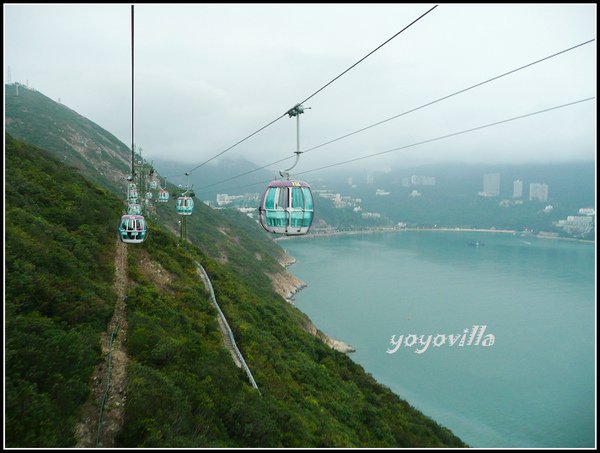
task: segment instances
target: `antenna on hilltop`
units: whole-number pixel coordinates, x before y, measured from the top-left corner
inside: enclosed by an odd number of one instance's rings
[[[7,68],[7,84],[11,85],[11,70],[9,65]]]

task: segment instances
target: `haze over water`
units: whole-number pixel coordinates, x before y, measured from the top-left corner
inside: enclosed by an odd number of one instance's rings
[[[289,240],[279,243],[298,261],[289,270],[309,285],[296,296],[295,305],[307,314],[319,328],[334,338],[347,342],[358,350],[349,356],[378,380],[424,413],[448,428],[473,447],[593,447],[595,439],[595,248],[593,244],[504,234],[457,232],[404,231],[399,233]],[[487,326],[485,333],[496,336],[493,346],[430,346],[420,354],[404,344],[392,353],[391,335],[460,335],[475,325]],[[469,246],[475,240],[483,242],[483,246]]]

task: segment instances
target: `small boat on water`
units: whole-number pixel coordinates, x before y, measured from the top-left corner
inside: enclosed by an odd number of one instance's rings
[[[471,246],[473,246],[477,247],[485,245],[482,243],[484,242],[478,241],[471,241],[473,242],[469,242],[470,247]]]

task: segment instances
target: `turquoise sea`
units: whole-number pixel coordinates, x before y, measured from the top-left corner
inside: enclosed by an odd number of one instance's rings
[[[403,232],[291,239],[279,243],[298,261],[288,270],[309,285],[295,296],[295,305],[309,316],[321,331],[358,349],[349,356],[381,383],[427,415],[450,429],[471,447],[567,447],[595,447],[595,244],[499,233],[436,231],[401,231]],[[461,335],[475,326],[486,326],[484,335],[493,334],[495,341],[491,346],[441,343],[451,335]],[[390,340],[393,335],[406,339],[396,350]],[[422,338],[423,345],[409,346],[416,338]],[[433,338],[426,350],[424,346],[430,334]],[[481,246],[468,245],[480,240]],[[436,335],[439,346],[432,344]]]

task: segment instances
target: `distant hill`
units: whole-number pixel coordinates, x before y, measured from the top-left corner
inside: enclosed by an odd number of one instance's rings
[[[330,348],[310,330],[310,320],[277,292],[273,276],[289,280],[280,262],[286,257],[282,249],[251,219],[235,211],[216,211],[199,202],[187,222],[189,242],[178,240],[179,220],[172,197],[169,203],[150,205],[146,213],[150,228],[148,238],[142,245],[127,245],[126,331],[127,371],[126,400],[121,429],[116,438],[116,447],[258,447],[412,447],[465,446],[457,437],[380,384],[344,354]],[[115,305],[115,262],[116,226],[125,206],[119,176],[126,173],[126,145],[114,143],[107,132],[35,91],[24,97],[20,89],[18,99],[11,99],[5,120],[20,135],[18,140],[8,133],[5,140],[6,176],[5,399],[6,444],[10,447],[74,447],[76,440],[75,426],[91,397],[93,369],[105,360],[99,345]],[[214,290],[240,348],[262,392],[259,396],[230,358],[220,335],[215,311],[196,271],[196,263],[202,264],[213,282]],[[25,136],[48,144],[52,151],[25,142]]]

